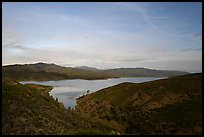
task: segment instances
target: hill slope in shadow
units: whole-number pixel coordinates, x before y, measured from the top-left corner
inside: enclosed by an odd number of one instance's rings
[[[131,83],[124,83],[103,89],[98,91],[79,98],[77,100],[77,105],[76,109],[82,116],[98,122],[122,134],[189,134],[202,134],[202,74],[189,74],[191,75],[178,76],[166,79],[158,80],[150,82],[141,83],[137,84]]]

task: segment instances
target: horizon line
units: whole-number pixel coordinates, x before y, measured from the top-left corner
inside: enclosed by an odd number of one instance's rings
[[[80,66],[65,66],[52,62],[54,63],[48,62],[43,62],[39,61],[41,62],[31,63],[21,63],[9,64],[3,65],[2,63],[2,67],[8,66],[21,65],[30,65],[41,64],[39,63],[44,64],[51,64],[49,65],[53,64],[61,67],[74,68],[79,69],[76,67],[83,67],[94,68],[99,70],[103,70],[118,69],[133,69],[135,68],[140,69],[138,68],[145,69],[157,70],[164,71],[178,71],[192,73],[202,73],[202,69],[201,71],[190,70],[188,71],[180,70],[175,70],[159,69],[155,68],[139,67],[122,67],[110,68],[104,69],[103,67],[103,69],[95,67],[82,65]]]

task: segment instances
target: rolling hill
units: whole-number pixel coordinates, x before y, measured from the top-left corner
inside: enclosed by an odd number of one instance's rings
[[[144,83],[123,83],[94,92],[78,98],[76,109],[65,109],[63,104],[52,98],[48,93],[53,87],[31,84],[27,84],[23,85],[7,77],[3,77],[2,86],[2,135],[9,135],[15,134],[24,135],[39,134],[48,135],[50,134],[55,135],[73,135],[78,134],[82,135],[87,134],[98,134],[107,135],[114,134],[118,135],[122,134],[133,135],[150,135],[160,134],[165,135],[171,134],[176,135],[182,134],[193,135],[202,135],[202,74],[200,73],[173,77]]]
[[[87,71],[87,66],[85,71],[84,66],[82,69],[78,68],[66,67],[59,66],[55,64],[37,63],[35,64],[14,65],[2,66],[2,76],[6,77],[10,77],[10,78],[22,81],[31,80],[42,81],[53,80],[74,79],[86,79],[90,80],[99,79],[116,78],[121,77],[140,77],[138,76],[145,77],[169,77],[179,75],[189,74],[187,72],[173,71],[156,70],[141,68],[125,68],[113,69],[105,70],[93,69],[95,70],[89,68]]]
[[[104,70],[104,72],[106,72],[110,73],[114,75],[118,75],[120,77],[170,77],[175,76],[188,74],[187,72],[177,71],[162,70],[158,70],[143,68],[116,68],[118,69],[114,69]]]
[[[182,134],[193,135],[197,134],[202,135],[202,74],[189,74],[191,75],[178,76],[166,79],[158,80],[150,82],[141,83],[137,84],[133,83],[124,83],[103,89],[98,91],[81,97],[77,99],[77,103],[76,110],[81,116],[85,117],[91,121],[96,121],[107,127],[112,129],[122,134],[165,134],[175,134],[173,135]]]
[[[53,80],[72,79],[103,79],[112,77],[116,77],[112,75],[110,75],[107,73],[99,73],[88,70],[84,70],[68,67],[63,67],[53,64],[38,63],[36,64],[31,64],[19,65],[15,65],[3,66],[2,68],[2,72],[3,76],[8,77],[19,80],[35,80],[40,81]]]
[[[53,98],[47,93],[53,88],[49,86],[36,85],[32,84],[27,84],[23,85],[14,80],[7,78],[3,77],[2,86],[2,134],[5,135],[61,135],[90,134],[111,134],[111,130],[104,127],[98,124],[90,122],[77,116],[74,110],[70,109],[65,109],[62,103],[59,102]]]

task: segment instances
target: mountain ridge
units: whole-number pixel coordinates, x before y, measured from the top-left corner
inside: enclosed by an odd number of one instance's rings
[[[19,80],[35,80],[39,81],[54,80],[75,79],[85,79],[89,80],[100,79],[114,78],[125,77],[168,77],[188,74],[188,72],[177,71],[163,70],[158,70],[143,68],[119,68],[103,70],[95,68],[87,67],[83,66],[81,70],[80,67],[76,68],[70,67],[65,67],[54,64],[54,63],[50,64],[39,62],[40,63],[30,64],[19,64],[2,66],[2,75],[4,76],[13,78]]]
[[[19,66],[34,65],[49,65],[58,66],[66,68],[73,68],[80,69],[84,69],[86,70],[91,69],[95,70],[95,69],[100,71],[101,70],[108,70],[123,69],[145,69],[150,70],[165,71],[175,71],[184,72],[191,73],[187,71],[175,70],[170,70],[162,69],[158,69],[143,67],[121,67],[111,68],[105,69],[101,69],[94,67],[87,66],[83,66],[69,67],[61,65],[54,63],[50,63],[38,62],[36,63],[31,63],[19,64],[3,65],[2,66],[2,67],[15,66]]]

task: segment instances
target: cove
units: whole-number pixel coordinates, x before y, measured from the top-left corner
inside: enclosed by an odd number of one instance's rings
[[[53,86],[53,89],[48,93],[56,99],[57,97],[58,99],[58,101],[63,103],[66,109],[67,108],[70,106],[71,108],[75,108],[76,104],[76,98],[77,98],[82,95],[87,93],[88,89],[90,94],[91,93],[99,90],[105,88],[118,84],[125,82],[139,83],[157,80],[160,79],[164,79],[160,77],[129,77],[127,78],[115,78],[99,80],[85,80],[81,79],[67,80],[47,81],[40,82],[36,81],[23,81],[19,82],[22,84],[26,84],[30,83],[44,85]]]

